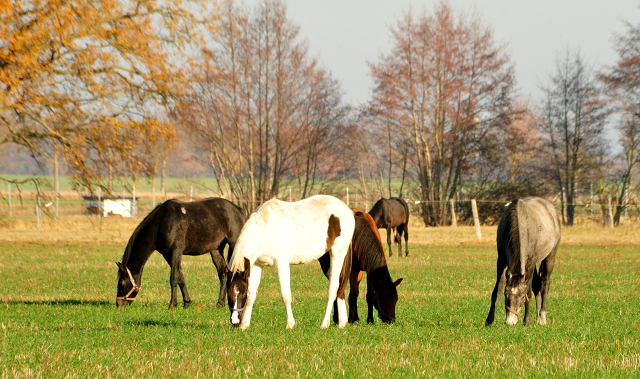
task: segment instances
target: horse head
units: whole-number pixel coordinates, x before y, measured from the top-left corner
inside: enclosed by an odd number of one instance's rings
[[[396,305],[398,298],[396,287],[400,284],[403,279],[401,278],[393,282],[391,286],[385,285],[379,285],[374,298],[373,304],[378,313],[378,317],[385,323],[393,323],[396,319]]]
[[[533,275],[528,273],[524,275],[517,274],[513,274],[507,269],[506,274],[505,297],[505,307],[507,312],[506,319],[506,324],[511,325],[516,325],[524,303],[529,300],[528,296],[530,291]]]
[[[227,268],[226,272],[227,280],[227,296],[229,309],[231,313],[230,318],[230,323],[234,326],[239,326],[241,320],[241,316],[244,312],[245,307],[248,295],[249,280],[250,274],[250,260],[244,257],[244,271],[233,272]]]
[[[140,284],[135,281],[134,277],[124,263],[116,262],[118,269],[117,289],[116,304],[118,307],[122,306],[126,306],[132,303],[135,299],[140,290]]]

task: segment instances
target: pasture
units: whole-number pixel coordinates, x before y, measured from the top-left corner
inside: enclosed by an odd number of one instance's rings
[[[551,281],[548,308],[548,326],[505,326],[502,301],[494,327],[483,327],[495,278],[495,227],[483,227],[483,242],[476,242],[473,228],[422,228],[413,219],[409,240],[410,256],[388,259],[392,279],[405,278],[398,288],[397,322],[392,325],[362,323],[341,329],[333,325],[327,331],[319,328],[325,306],[327,282],[317,262],[291,268],[292,306],[298,325],[292,330],[285,330],[286,317],[274,268],[265,268],[250,327],[245,333],[229,325],[229,310],[216,308],[218,282],[210,256],[183,257],[183,269],[193,301],[190,309],[167,310],[170,295],[169,267],[158,253],[153,255],[145,268],[140,296],[129,308],[117,309],[115,303],[117,265],[129,236],[141,218],[130,219],[106,218],[100,223],[88,216],[76,216],[45,224],[39,233],[28,223],[11,223],[5,218],[0,225],[0,371],[3,377],[303,377],[397,377],[462,376],[466,377],[563,376],[624,377],[637,376],[640,365],[639,311],[640,307],[640,231],[631,225],[616,229],[586,228],[562,229],[563,235]],[[367,317],[363,292],[358,300],[361,320]]]

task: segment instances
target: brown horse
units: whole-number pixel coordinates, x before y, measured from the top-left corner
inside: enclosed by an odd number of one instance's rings
[[[401,238],[404,232],[405,246],[405,255],[408,256],[408,232],[409,210],[407,203],[401,198],[392,197],[388,199],[383,198],[377,201],[369,212],[374,221],[377,228],[385,228],[387,231],[387,241],[389,248],[389,256],[392,256],[391,243],[391,232],[394,231],[395,239],[399,246],[398,255],[401,256],[402,248]]]
[[[398,297],[396,287],[402,282],[402,277],[394,283],[390,276],[381,239],[376,226],[371,216],[362,210],[352,208],[355,219],[355,227],[352,242],[352,250],[350,262],[346,256],[340,280],[341,288],[344,288],[344,275],[348,272],[350,285],[348,322],[353,323],[359,321],[357,309],[357,300],[359,293],[359,284],[363,277],[363,273],[367,271],[367,293],[366,297],[368,308],[367,323],[374,323],[373,308],[378,311],[378,316],[384,323],[393,323],[396,319],[396,305]],[[323,272],[328,275],[330,264],[329,252],[319,259]],[[333,319],[337,324],[337,305],[335,302]],[[344,290],[337,295],[344,297]],[[350,268],[344,267],[350,264]]]

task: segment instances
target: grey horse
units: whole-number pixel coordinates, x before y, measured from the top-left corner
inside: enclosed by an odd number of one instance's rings
[[[498,252],[497,267],[497,277],[494,289],[492,293],[490,310],[486,320],[486,325],[491,325],[494,321],[496,307],[503,288],[505,295],[506,321],[507,325],[515,325],[518,321],[523,304],[525,309],[524,325],[530,324],[529,303],[534,293],[536,298],[537,312],[537,324],[546,325],[546,305],[550,282],[550,276],[554,267],[556,253],[561,238],[559,220],[554,206],[548,201],[538,197],[529,197],[511,202],[501,218],[497,229],[497,248]],[[536,264],[540,265],[536,271]]]

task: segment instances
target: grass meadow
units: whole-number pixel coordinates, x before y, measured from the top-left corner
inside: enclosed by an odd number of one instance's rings
[[[341,329],[333,325],[327,331],[318,328],[325,308],[327,283],[317,263],[292,267],[293,312],[298,324],[293,330],[285,330],[286,315],[280,298],[275,269],[265,268],[250,329],[243,332],[229,325],[229,310],[215,308],[219,285],[209,256],[183,258],[183,268],[193,302],[190,309],[167,310],[169,299],[169,268],[159,254],[154,254],[145,267],[141,293],[130,307],[118,310],[115,305],[116,266],[131,232],[142,218],[125,219],[70,216],[58,220],[45,218],[38,233],[29,221],[0,216],[0,371],[3,378],[60,377],[364,377],[549,377],[638,377],[640,365],[640,231],[631,225],[615,229],[589,228],[563,229],[563,241],[559,249],[548,302],[548,326],[508,327],[504,324],[504,307],[499,308],[495,326],[484,327],[495,273],[495,227],[483,227],[483,242],[477,242],[473,228],[424,228],[412,223],[409,258],[393,256],[388,261],[393,279],[405,278],[398,288],[397,322],[392,325],[362,323]],[[366,320],[364,290],[359,300],[360,318]]]

